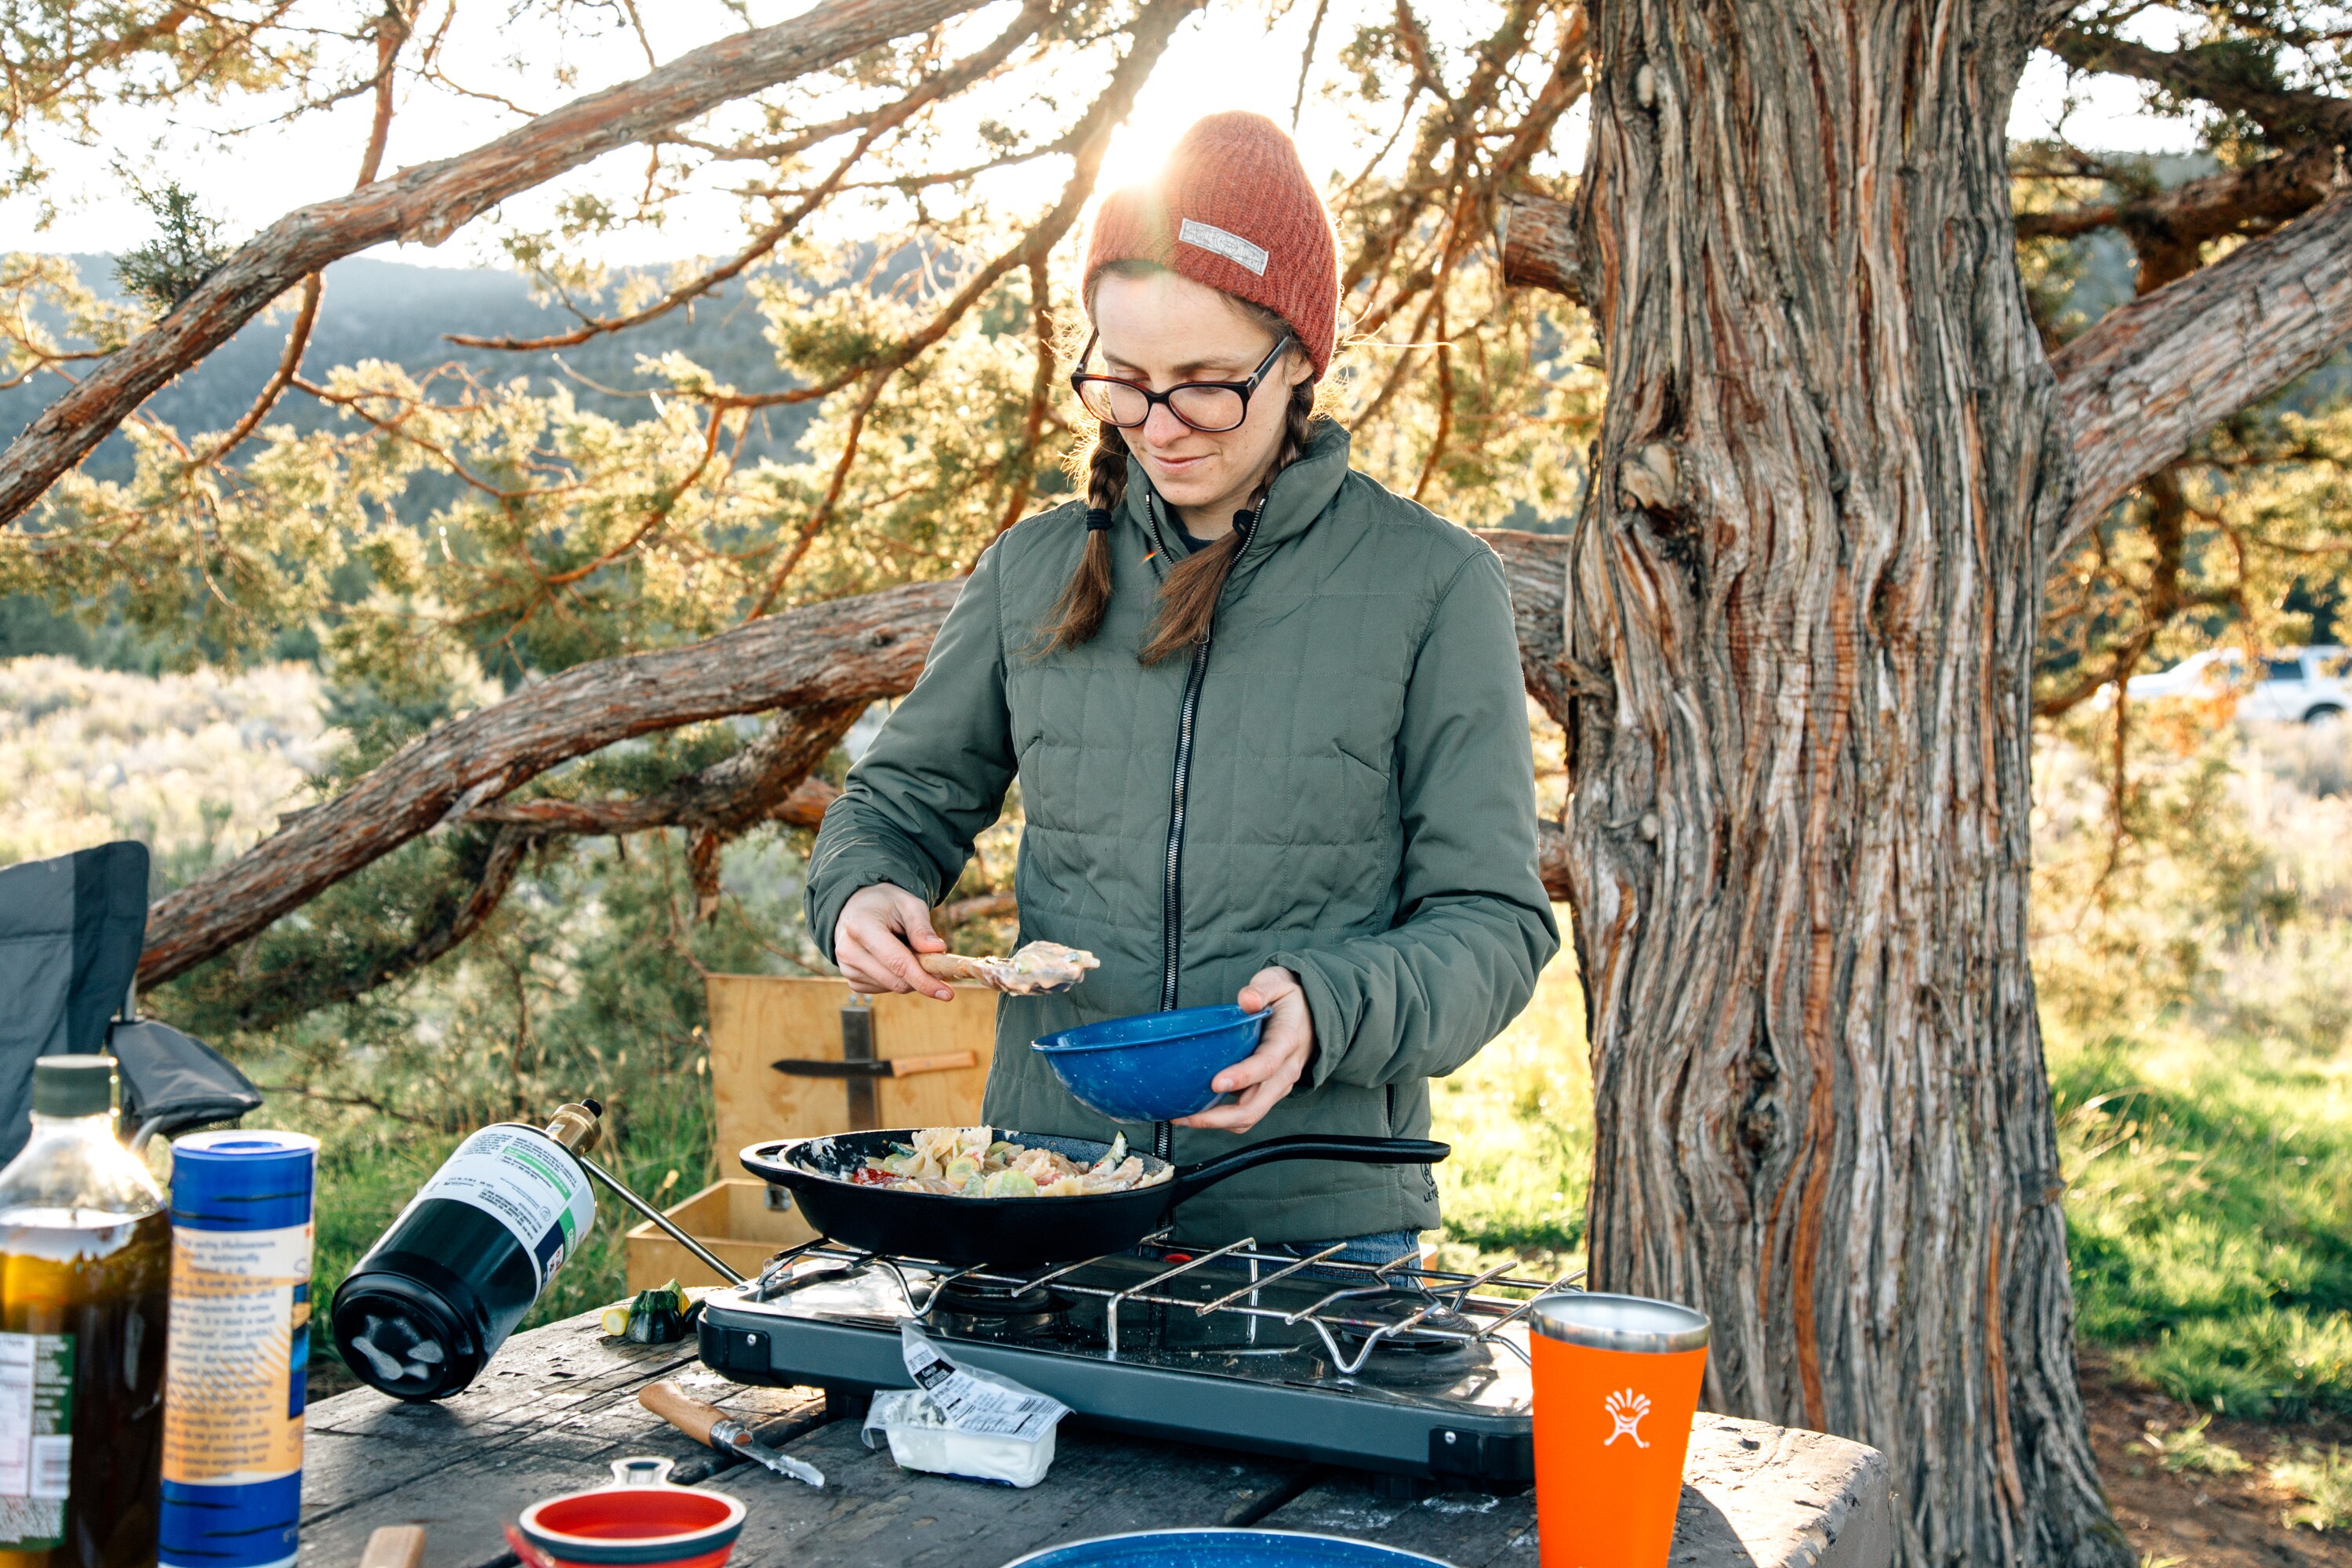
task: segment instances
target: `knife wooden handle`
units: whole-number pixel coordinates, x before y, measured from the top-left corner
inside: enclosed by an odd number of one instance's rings
[[[939,979],[976,981],[985,984],[992,983],[992,975],[985,962],[960,954],[943,952],[918,954],[918,961],[927,973]]]
[[[976,1054],[971,1049],[921,1056],[892,1058],[888,1062],[892,1076],[901,1078],[932,1072],[971,1068],[977,1065]]]
[[[363,1550],[359,1568],[419,1568],[425,1539],[425,1528],[415,1525],[379,1527],[372,1532]]]
[[[691,1396],[675,1383],[665,1381],[653,1383],[641,1390],[638,1397],[641,1405],[702,1444],[712,1447],[712,1428],[728,1416],[719,1407]]]

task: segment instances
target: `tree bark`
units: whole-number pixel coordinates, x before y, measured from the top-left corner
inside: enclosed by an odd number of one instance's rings
[[[2075,479],[2070,502],[2044,554],[2054,563],[2134,485],[2177,458],[2213,425],[2280,389],[2352,339],[2352,191],[2333,186],[2333,148],[2322,155],[2284,154],[2251,170],[2210,177],[2116,209],[2098,226],[2147,222],[2198,240],[2225,214],[2233,224],[2253,213],[2294,221],[2183,277],[2166,272],[2164,285],[2110,312],[2069,343],[2053,362]],[[1506,251],[1506,281],[1563,291],[1584,275],[1580,239],[1565,238],[1569,205],[1538,197],[1521,197],[1514,204],[1513,232],[1542,234],[1539,263],[1515,240]],[[2324,163],[2333,195],[2294,217],[2319,192],[2314,184]],[[2038,232],[2068,232],[2063,226],[2038,222]]]
[[[1571,206],[1567,203],[1541,196],[1514,197],[1502,205],[1498,232],[1503,281],[1507,285],[1540,287],[1555,291],[1580,304],[1586,302]]]
[[[689,53],[634,80],[577,100],[468,153],[414,168],[287,215],[243,246],[162,321],[102,362],[0,453],[0,526],[15,519],[157,389],[207,354],[304,276],[371,246],[400,238],[435,245],[499,202],[614,150],[698,117],[731,100],[845,61],[867,49],[976,7],[979,0],[828,0],[792,20],[742,32]]]
[[[139,972],[142,985],[153,986],[254,934],[337,881],[436,826],[457,823],[545,770],[623,739],[703,720],[780,708],[861,703],[909,689],[960,585],[952,581],[900,587],[769,616],[693,646],[583,664],[418,738],[327,803],[297,815],[263,843],[152,905]]]
[[[1904,1501],[1905,1563],[2126,1564],[2131,1557],[2102,1500],[2079,1400],[2055,1141],[2027,958],[2030,685],[2043,550],[2066,506],[2070,445],[2054,381],[2030,325],[2013,252],[2004,127],[2034,20],[2013,0],[1872,5],[1847,0],[1626,0],[1597,9],[1582,256],[1610,381],[1594,494],[1572,537],[1562,660],[1572,676],[1570,868],[1595,1067],[1597,1148],[1589,1229],[1595,1284],[1700,1305],[1714,1319],[1709,1406],[1855,1436],[1888,1452]]]

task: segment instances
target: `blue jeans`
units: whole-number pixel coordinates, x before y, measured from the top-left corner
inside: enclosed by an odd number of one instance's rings
[[[1404,1229],[1345,1238],[1342,1249],[1325,1261],[1376,1266],[1419,1252],[1420,1231]],[[1269,1245],[1265,1250],[1296,1258],[1309,1257],[1334,1243],[1328,1241]],[[1353,1279],[1362,1277],[1353,1270],[1337,1271]]]

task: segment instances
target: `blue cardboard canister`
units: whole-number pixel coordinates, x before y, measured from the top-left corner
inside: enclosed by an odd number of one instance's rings
[[[216,1131],[183,1136],[173,1146],[172,1212],[173,1234],[158,1562],[162,1568],[286,1568],[297,1555],[304,1403],[310,1331],[317,1139],[281,1131]]]

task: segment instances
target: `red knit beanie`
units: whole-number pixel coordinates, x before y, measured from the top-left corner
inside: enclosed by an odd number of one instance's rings
[[[1339,295],[1337,248],[1331,223],[1288,135],[1271,121],[1254,112],[1230,111],[1203,117],[1186,131],[1152,179],[1112,192],[1102,201],[1094,221],[1083,282],[1088,292],[1102,268],[1122,259],[1155,262],[1195,281],[1278,312],[1288,324],[1310,358],[1318,379],[1328,370],[1335,347]]]

